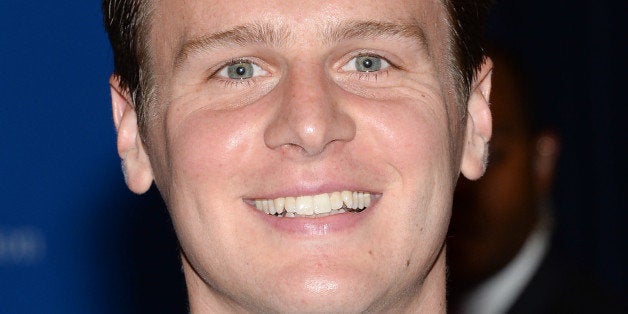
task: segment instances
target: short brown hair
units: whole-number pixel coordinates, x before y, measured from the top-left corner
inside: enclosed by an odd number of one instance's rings
[[[145,107],[150,101],[153,87],[152,78],[147,68],[150,60],[148,37],[150,26],[149,20],[152,0],[103,0],[102,5],[105,26],[112,46],[114,58],[114,74],[119,77],[121,86],[127,89],[132,96],[138,116],[138,121],[141,129],[145,128],[147,111]],[[442,0],[448,14],[451,39],[450,48],[451,60],[450,65],[455,86],[458,103],[463,108],[469,95],[472,81],[477,70],[481,65],[485,56],[483,45],[483,36],[485,19],[492,0]]]
[[[104,18],[104,25],[109,37],[113,52],[114,62],[114,74],[119,78],[121,87],[127,90],[131,96],[138,116],[139,125],[143,130],[146,120],[145,104],[149,101],[150,90],[154,88],[148,66],[151,57],[149,51],[149,38],[150,26],[149,21],[152,8],[152,0],[103,0],[102,7]]]
[[[486,56],[484,48],[484,27],[489,10],[493,2],[492,0],[443,0],[446,9],[448,14],[450,30],[450,39],[451,59],[450,66],[456,86],[457,96],[459,105],[464,107],[469,96],[472,82],[477,71],[482,64]],[[461,112],[466,112],[466,108],[462,108]]]

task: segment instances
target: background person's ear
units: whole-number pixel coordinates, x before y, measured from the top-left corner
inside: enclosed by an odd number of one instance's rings
[[[535,141],[534,159],[533,162],[535,194],[539,200],[545,200],[550,196],[553,181],[555,173],[557,160],[560,153],[560,143],[558,135],[551,131],[546,130],[541,132],[536,136]]]
[[[117,131],[117,147],[118,153],[122,161],[122,169],[127,186],[134,193],[141,194],[147,191],[151,186],[153,179],[153,175],[148,154],[141,139],[137,122],[137,116],[132,99],[127,89],[121,87],[118,76],[112,75],[110,79],[111,98],[114,124]]]
[[[481,177],[485,173],[489,149],[488,145],[492,132],[492,120],[489,106],[489,102],[491,87],[491,76],[493,68],[493,64],[490,58],[486,56],[473,82],[467,105],[467,120],[461,167],[461,171],[464,176],[471,180],[475,180]]]

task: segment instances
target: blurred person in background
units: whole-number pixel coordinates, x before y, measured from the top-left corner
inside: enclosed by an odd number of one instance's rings
[[[490,149],[489,166],[485,176],[475,183],[461,178],[455,194],[453,214],[448,238],[449,286],[449,302],[454,313],[562,313],[619,312],[618,308],[596,283],[594,279],[581,269],[574,260],[561,255],[552,244],[553,219],[550,198],[556,163],[560,148],[558,136],[552,129],[542,125],[527,81],[516,60],[504,51],[492,48],[488,51],[495,64],[491,102],[494,125],[494,135]]]

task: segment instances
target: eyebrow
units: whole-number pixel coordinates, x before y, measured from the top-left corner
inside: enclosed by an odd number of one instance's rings
[[[255,44],[279,47],[285,46],[294,36],[291,30],[282,25],[278,26],[269,24],[250,23],[239,25],[227,30],[201,36],[192,39],[184,43],[177,52],[174,63],[175,69],[180,67],[190,55],[204,50],[235,45],[240,46]],[[404,24],[376,21],[349,21],[338,24],[332,24],[322,28],[319,32],[324,44],[330,45],[352,39],[365,39],[381,37],[402,37],[414,39],[424,48],[428,49],[428,43],[423,29],[416,23]]]
[[[416,23],[407,24],[403,24],[389,22],[373,21],[348,21],[337,25],[333,25],[326,27],[323,33],[323,37],[328,45],[352,39],[364,39],[382,37],[403,37],[413,39],[419,42],[425,48],[427,48],[427,40],[422,27]]]
[[[175,60],[175,68],[180,67],[183,62],[192,54],[199,51],[208,50],[214,48],[236,45],[243,46],[249,44],[262,44],[272,46],[284,46],[290,37],[290,32],[287,28],[261,24],[253,23],[247,24],[239,25],[227,30],[197,37],[190,40],[183,44],[176,55]]]

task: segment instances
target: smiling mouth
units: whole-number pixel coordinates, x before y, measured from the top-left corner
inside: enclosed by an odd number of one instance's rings
[[[313,218],[322,217],[349,212],[360,212],[369,207],[377,196],[368,192],[348,191],[325,193],[315,195],[292,197],[281,197],[274,199],[257,199],[249,201],[258,210],[269,215],[280,217],[300,217]]]

